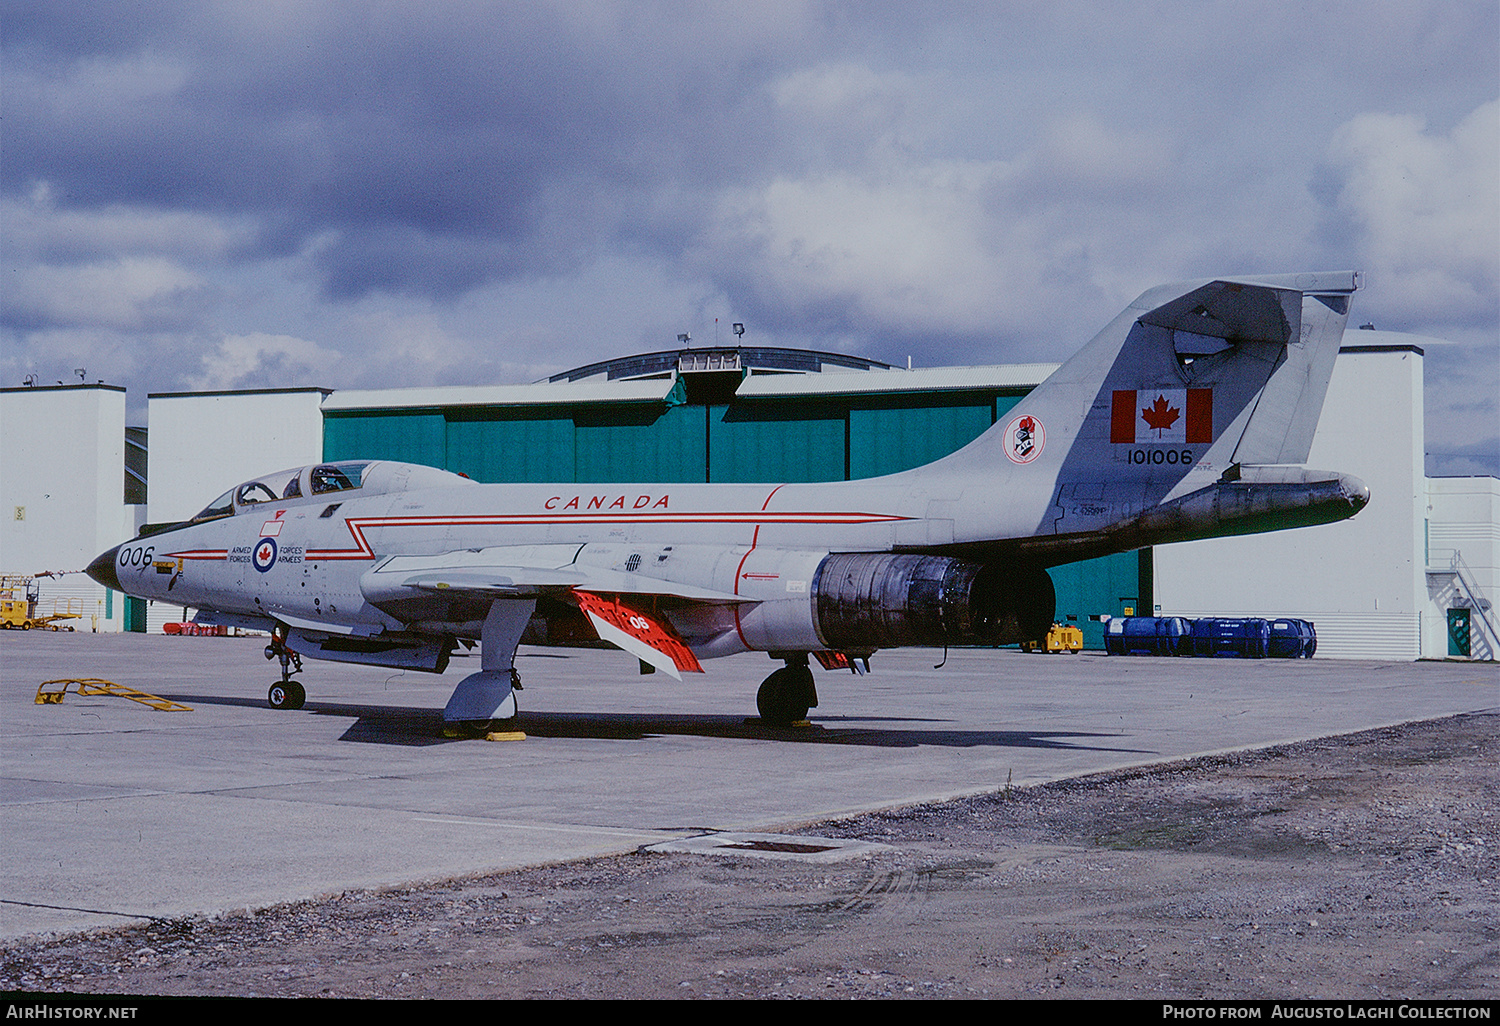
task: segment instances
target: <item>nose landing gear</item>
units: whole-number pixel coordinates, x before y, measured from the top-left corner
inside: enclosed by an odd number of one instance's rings
[[[271,641],[264,651],[267,660],[279,657],[281,668],[281,679],[272,684],[268,692],[268,704],[275,709],[299,709],[304,706],[306,695],[304,687],[291,679],[292,674],[302,672],[302,661],[300,656],[286,646],[287,628],[279,625],[272,630]]]

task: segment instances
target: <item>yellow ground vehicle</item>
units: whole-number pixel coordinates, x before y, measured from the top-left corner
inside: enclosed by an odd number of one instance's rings
[[[21,575],[0,575],[0,627],[7,629],[44,629],[74,631],[74,627],[60,621],[82,618],[82,599],[56,599],[51,614],[38,616],[39,587],[34,577]]]
[[[1048,653],[1066,653],[1073,654],[1079,652],[1083,645],[1082,630],[1076,626],[1054,623],[1046,636],[1045,643],[1033,642],[1023,643],[1022,648],[1027,651],[1044,651]]]

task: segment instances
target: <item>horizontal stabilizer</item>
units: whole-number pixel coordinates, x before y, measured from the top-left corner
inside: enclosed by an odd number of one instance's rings
[[[1185,294],[1152,310],[1138,319],[1142,323],[1199,336],[1229,340],[1267,342],[1282,345],[1297,337],[1300,329],[1301,293],[1294,291],[1261,287],[1249,287],[1236,282],[1215,281]]]

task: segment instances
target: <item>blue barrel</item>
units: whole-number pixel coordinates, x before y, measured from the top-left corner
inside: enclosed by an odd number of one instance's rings
[[[1143,655],[1174,656],[1187,653],[1186,644],[1190,636],[1190,625],[1183,617],[1127,617],[1111,619],[1105,628],[1105,653],[1113,655]]]
[[[1316,648],[1316,633],[1312,622],[1293,618],[1281,618],[1270,621],[1268,656],[1279,658],[1312,658]]]
[[[1266,619],[1216,617],[1193,620],[1191,630],[1191,649],[1193,655],[1204,657],[1266,658],[1269,649],[1270,625]]]

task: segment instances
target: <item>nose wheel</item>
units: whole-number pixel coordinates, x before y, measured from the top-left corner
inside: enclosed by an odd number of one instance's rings
[[[272,684],[268,692],[268,704],[275,709],[288,709],[293,710],[300,709],[304,706],[306,697],[305,690],[300,683],[288,680],[284,682],[280,681]]]
[[[801,664],[789,664],[773,672],[761,685],[757,694],[757,707],[763,722],[773,726],[787,726],[806,719],[809,709],[818,706],[812,671],[805,662]]]

